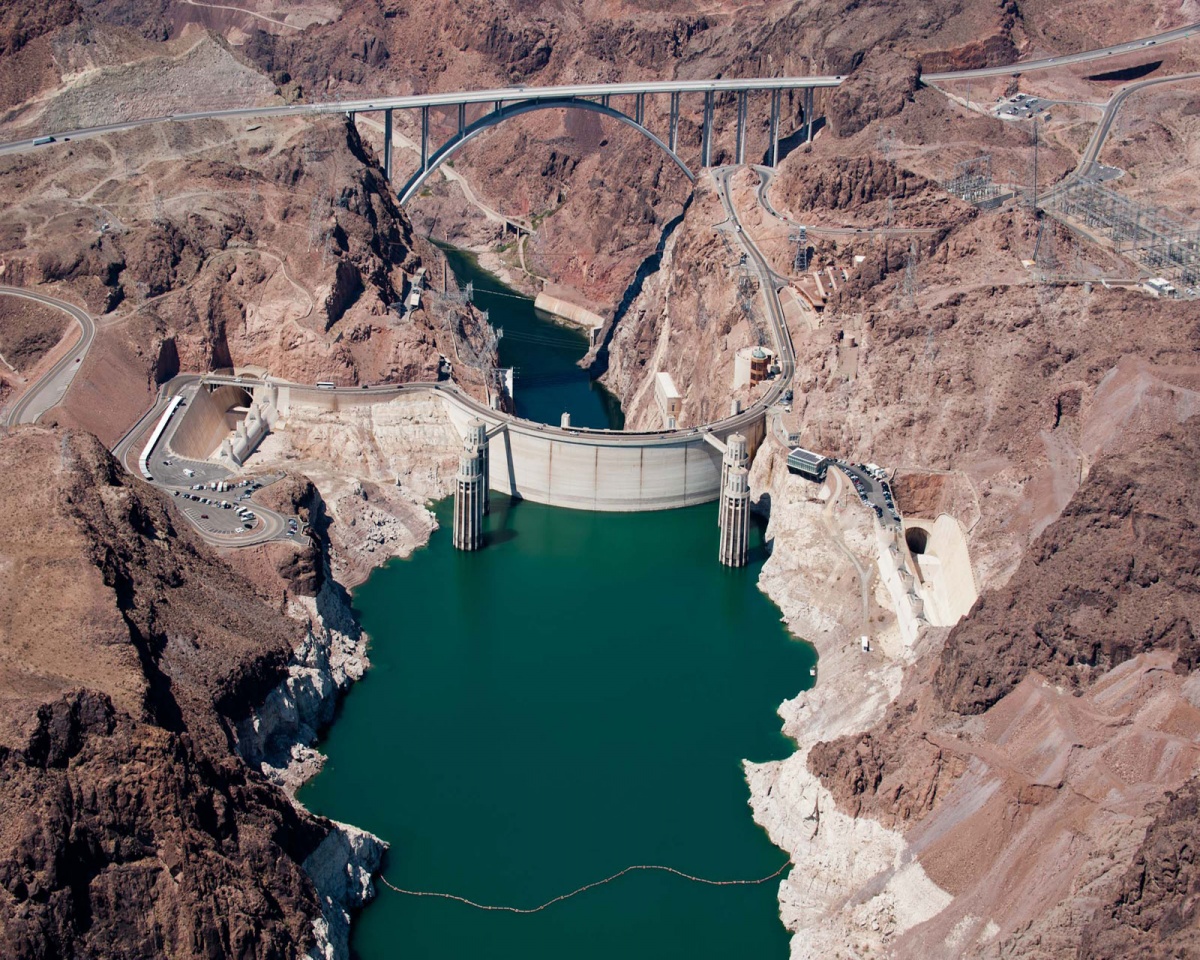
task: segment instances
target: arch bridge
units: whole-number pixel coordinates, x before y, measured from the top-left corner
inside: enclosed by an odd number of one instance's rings
[[[420,132],[420,165],[397,192],[402,205],[412,198],[435,170],[481,133],[509,119],[532,112],[551,109],[580,109],[606,116],[635,129],[667,154],[689,181],[696,176],[680,154],[678,133],[682,97],[702,98],[700,167],[712,166],[716,98],[720,94],[733,94],[736,99],[735,163],[745,163],[747,133],[748,99],[752,94],[770,94],[769,152],[771,165],[778,163],[781,103],[784,92],[799,91],[802,96],[802,115],[806,140],[812,140],[815,90],[840,86],[843,76],[800,77],[608,83],[545,87],[514,87],[483,91],[412,96],[343,103],[339,107],[349,113],[384,112],[383,168],[390,182],[394,179],[393,123],[395,110],[419,111]],[[432,146],[429,111],[439,108],[457,111],[457,125],[451,136],[438,146]],[[667,129],[658,135],[647,126],[647,97],[668,97]],[[468,108],[482,104],[492,109],[468,123]],[[614,97],[632,103],[632,113],[613,106]]]

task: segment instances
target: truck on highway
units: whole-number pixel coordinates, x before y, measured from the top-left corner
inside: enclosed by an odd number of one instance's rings
[[[33,145],[35,146],[46,145],[52,143],[54,143],[56,138],[53,136],[44,136],[33,140]]]

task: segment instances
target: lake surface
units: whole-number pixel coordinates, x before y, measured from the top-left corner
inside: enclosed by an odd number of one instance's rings
[[[354,605],[371,641],[372,670],[350,690],[324,743],[328,765],[299,795],[310,810],[372,831],[392,845],[383,873],[398,888],[452,893],[482,903],[531,907],[636,864],[660,864],[709,879],[750,879],[770,875],[787,860],[753,822],[740,761],[781,758],[792,752],[774,709],[808,685],[815,652],[789,636],[775,607],[755,586],[765,555],[760,528],[751,529],[751,564],[737,571],[718,564],[717,505],[645,514],[598,514],[551,508],[493,495],[483,551],[467,554],[451,548],[451,500],[436,505],[440,527],[426,548],[377,570],[354,594]],[[705,886],[667,874],[637,872],[531,915],[481,911],[456,902],[400,895],[385,887],[355,921],[351,947],[360,960],[614,960],[785,960],[789,943],[777,912],[777,879],[758,886]],[[480,293],[476,299],[505,330],[500,361],[516,367],[518,412],[554,424],[564,408],[580,426],[620,426],[619,405],[573,364],[586,351],[586,337],[534,313],[530,301]],[[459,277],[505,292],[462,255],[449,251]]]
[[[373,831],[392,845],[384,875],[401,888],[450,892],[484,903],[532,906],[634,864],[662,864],[712,879],[765,877],[787,859],[753,822],[740,761],[780,758],[791,752],[774,711],[779,703],[809,685],[812,648],[790,638],[776,609],[755,585],[764,556],[758,529],[752,535],[752,564],[738,571],[717,564],[716,506],[633,515],[585,513],[494,497],[484,550],[463,554],[449,544],[450,500],[437,505],[440,525],[428,547],[376,571],[353,598],[371,640],[372,670],[352,688],[322,748],[330,762],[300,795],[311,810]],[[777,914],[777,881],[753,887],[706,887],[669,875],[637,873],[530,916],[480,911],[457,903],[398,895],[385,887],[355,922],[353,948],[360,958],[514,958],[552,960],[787,958],[787,937]]]

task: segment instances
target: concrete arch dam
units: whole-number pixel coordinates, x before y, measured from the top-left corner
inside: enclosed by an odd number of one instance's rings
[[[387,388],[333,390],[278,384],[278,407],[285,418],[295,404],[330,410],[365,404],[436,397],[457,434],[465,440],[471,433],[472,421],[483,421],[488,436],[489,490],[552,506],[606,512],[632,512],[679,508],[717,500],[721,492],[724,439],[735,432],[745,436],[751,457],[766,435],[764,411],[755,409],[701,429],[640,434],[586,429],[565,429],[539,424],[493,410],[446,385],[418,384]]]
[[[443,394],[446,411],[459,434],[466,437],[471,420],[483,420],[489,435],[489,489],[524,499],[558,507],[611,512],[631,512],[678,508],[716,500],[720,494],[723,438],[739,428],[717,424],[708,435],[702,431],[639,435],[580,430],[576,432],[557,430],[494,414],[487,416]],[[764,422],[761,416],[741,428],[753,450],[762,441]],[[722,446],[705,438],[711,434]]]

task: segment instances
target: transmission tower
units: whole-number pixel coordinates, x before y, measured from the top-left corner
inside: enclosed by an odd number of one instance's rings
[[[741,309],[746,318],[755,338],[756,345],[763,346],[768,342],[765,333],[758,322],[754,306],[754,298],[758,291],[758,283],[756,278],[750,275],[748,267],[743,265],[741,275],[738,282],[738,302]]]
[[[890,127],[885,130],[881,130],[879,141],[879,150],[883,160],[887,163],[891,163],[892,159],[893,145],[895,137],[894,130]]]
[[[1038,123],[1036,115],[1031,118],[1033,129],[1033,152],[1032,175],[1032,184],[1030,194],[1030,208],[1036,215],[1037,207],[1038,165],[1038,149],[1039,145],[1038,128]]]
[[[316,249],[322,240],[324,221],[326,212],[325,208],[327,204],[325,191],[323,186],[314,194],[309,215],[309,250]]]
[[[798,231],[791,232],[788,238],[789,242],[797,245],[793,265],[793,271],[799,273],[806,272],[808,264],[808,250],[807,231],[805,227],[800,227]]]
[[[1035,263],[1043,281],[1055,272],[1058,266],[1053,221],[1047,218],[1039,221],[1037,241],[1034,258]]]

